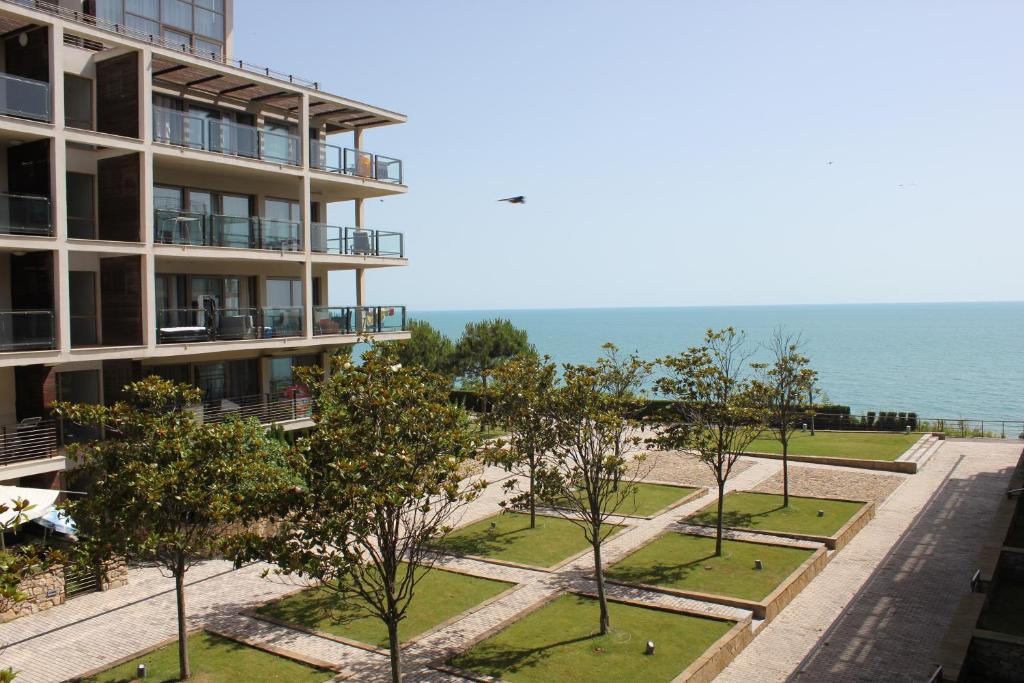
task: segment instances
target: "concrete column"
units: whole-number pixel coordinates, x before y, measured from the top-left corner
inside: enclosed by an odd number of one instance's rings
[[[313,324],[314,320],[313,301],[313,285],[312,262],[308,255],[304,264],[303,285],[304,325],[304,336],[308,339],[312,339],[313,335]]]
[[[150,48],[142,48],[140,58],[139,92],[140,112],[140,127],[142,134],[142,140],[147,143],[153,143],[153,94],[152,71],[151,67],[153,54]]]
[[[310,156],[310,129],[309,96],[306,92],[300,95],[298,115],[299,120],[300,156],[304,168],[309,168]]]
[[[52,120],[59,129],[63,129],[65,116],[64,109],[63,31],[60,27],[53,25],[48,26],[49,74]]]
[[[364,306],[365,269],[361,268],[357,268],[355,271],[355,284],[356,306]]]
[[[50,141],[50,155],[51,217],[57,242],[53,257],[54,279],[54,313],[57,347],[62,354],[67,354],[71,349],[70,315],[69,252],[67,242],[67,193],[66,178],[67,171],[66,142],[64,134],[64,97],[63,36],[60,27],[52,25],[48,28],[49,54],[49,73],[51,92],[51,112],[55,126],[55,135]]]
[[[360,198],[354,199],[354,227],[359,228],[363,228],[364,214],[364,200]]]
[[[142,228],[141,240],[148,248],[142,258],[141,271],[141,288],[143,331],[143,343],[150,348],[155,348],[157,343],[156,326],[157,328],[156,291],[156,265],[152,247],[154,243],[154,199],[153,190],[155,174],[155,156],[147,143],[146,150],[141,153],[140,166],[140,224]],[[152,49],[143,48],[140,55],[139,66],[139,104],[140,128],[143,141],[150,144],[153,140],[153,93],[151,67],[152,61]]]
[[[353,148],[357,150],[362,150],[362,139],[363,129],[359,128],[355,128],[353,132]]]

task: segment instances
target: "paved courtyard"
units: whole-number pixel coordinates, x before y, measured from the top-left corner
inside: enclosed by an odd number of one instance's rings
[[[882,475],[826,466],[806,466],[807,485],[817,492],[848,485],[866,491],[893,491],[873,495],[880,504],[876,516],[719,677],[719,681],[862,680],[921,680],[935,658],[921,644],[940,640],[958,595],[965,592],[976,552],[975,528],[986,523],[1021,451],[1021,444],[947,441],[918,475]],[[58,608],[0,626],[0,642],[8,645],[0,660],[20,671],[19,683],[56,683],[109,664],[176,636],[173,583],[154,569],[134,569],[127,588],[80,597]],[[302,658],[330,662],[360,681],[389,680],[387,657],[382,654],[279,626],[243,614],[250,607],[301,588],[301,581],[261,576],[264,567],[256,564],[235,571],[225,562],[206,562],[190,571],[187,592],[192,627],[203,627],[255,644],[264,644]],[[554,594],[566,590],[593,591],[588,554],[553,572],[512,567],[465,558],[442,557],[437,564],[467,573],[517,583],[516,589],[447,625],[426,634],[404,650],[411,681],[462,681],[430,668],[496,626]],[[631,527],[605,542],[605,560],[611,564],[713,500],[713,493],[649,520],[628,519]],[[613,585],[610,595],[739,619],[750,615],[746,610]],[[729,491],[775,486],[781,462],[750,458],[730,482]],[[485,472],[494,483],[464,514],[459,524],[467,524],[494,513],[502,496],[499,469]]]

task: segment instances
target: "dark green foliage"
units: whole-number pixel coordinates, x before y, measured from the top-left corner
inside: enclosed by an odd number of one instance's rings
[[[411,339],[394,344],[397,360],[404,366],[419,366],[438,374],[449,377],[454,371],[454,345],[451,340],[425,321],[412,320],[409,325]]]

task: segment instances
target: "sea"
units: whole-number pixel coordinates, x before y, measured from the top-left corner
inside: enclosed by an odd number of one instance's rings
[[[561,363],[589,363],[599,356],[606,341],[651,360],[680,352],[700,342],[705,330],[731,326],[744,332],[757,358],[765,359],[764,344],[777,326],[802,336],[805,354],[819,374],[818,386],[834,404],[849,405],[854,412],[879,411],[914,411],[922,418],[1024,421],[1024,302],[877,304],[695,307],[411,311],[411,318],[425,320],[456,341],[467,322],[504,317],[525,330],[538,351]]]

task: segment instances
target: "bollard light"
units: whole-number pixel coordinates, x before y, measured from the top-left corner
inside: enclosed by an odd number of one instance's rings
[[[806,431],[807,427],[806,423],[802,423],[801,426],[801,431],[804,432]]]
[[[820,517],[824,517],[825,515],[825,514],[824,510],[820,510],[820,508],[817,512],[817,516]]]
[[[137,668],[137,678],[141,679],[145,679],[147,676],[147,668],[145,664],[139,664]]]
[[[756,571],[757,570],[763,570],[763,564],[762,560],[758,559],[755,559],[755,563],[754,561]]]
[[[654,655],[655,651],[655,646],[654,641],[648,640],[646,644],[645,655]]]

